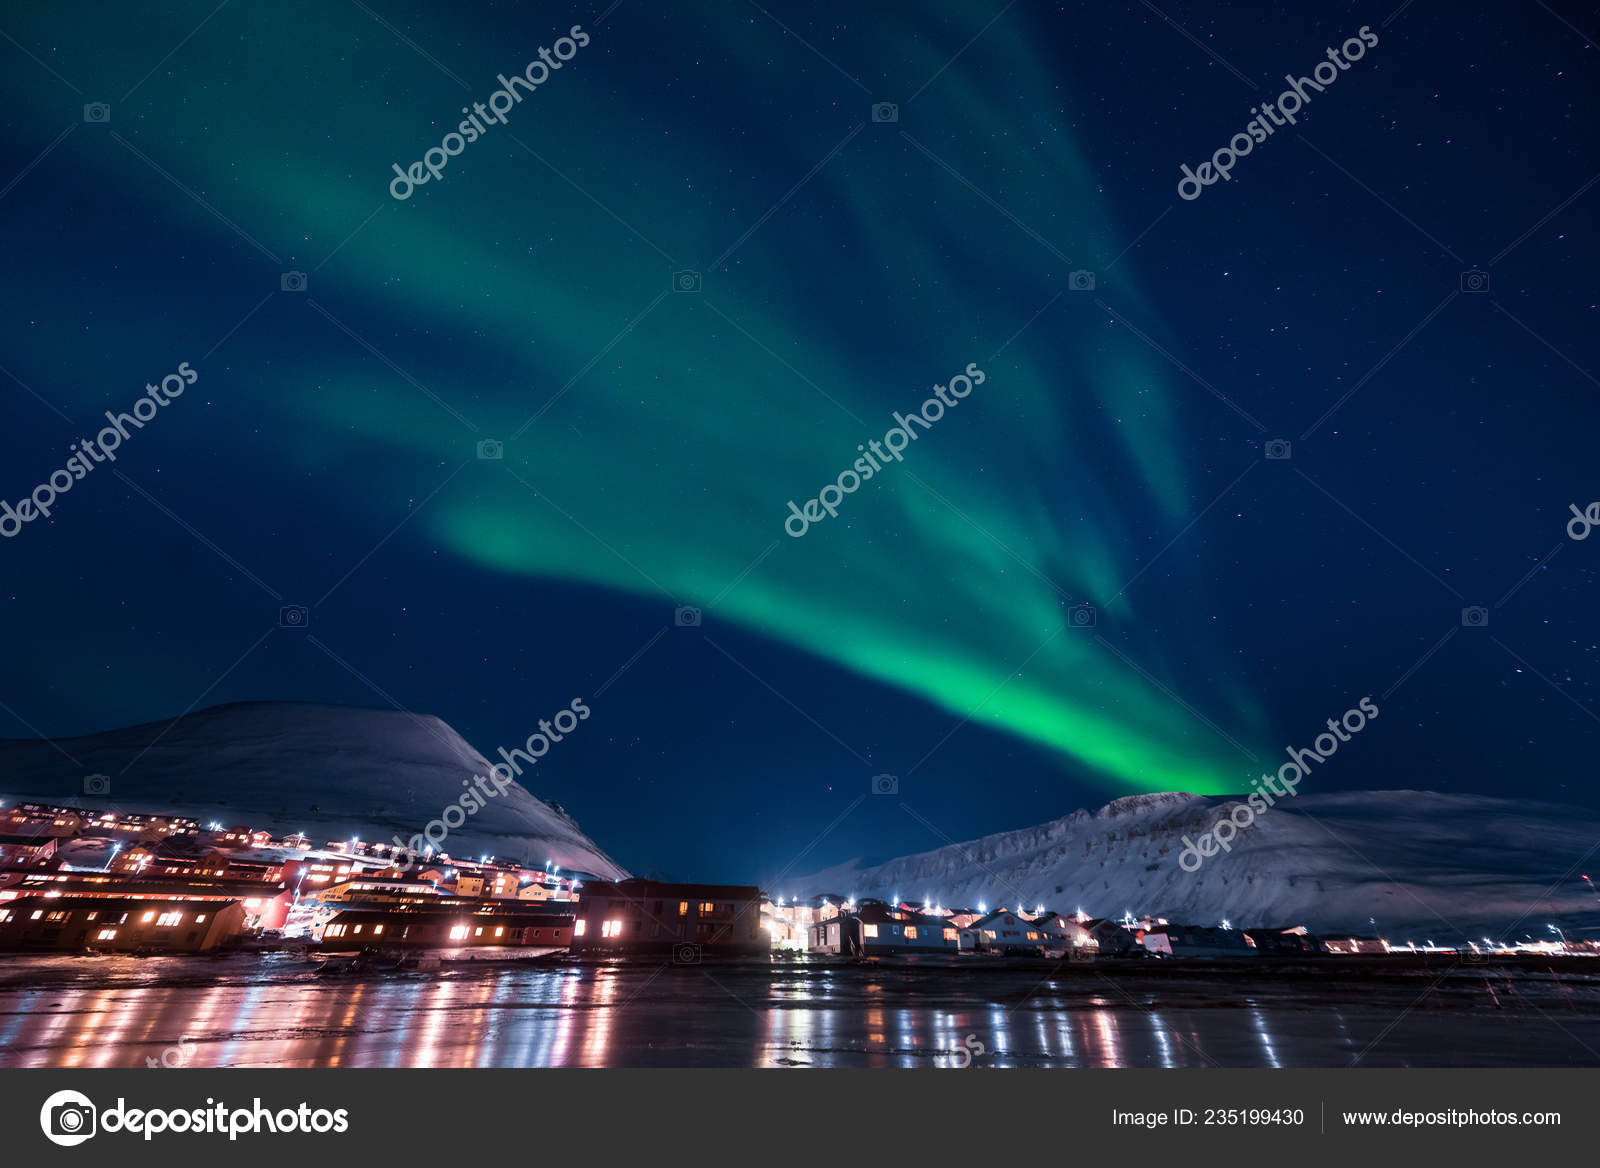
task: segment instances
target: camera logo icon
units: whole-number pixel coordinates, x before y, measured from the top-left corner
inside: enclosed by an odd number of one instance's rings
[[[1068,288],[1072,291],[1079,292],[1094,291],[1096,287],[1096,273],[1088,270],[1075,270],[1068,274]]]
[[[1461,273],[1460,280],[1460,291],[1464,293],[1481,293],[1490,291],[1490,274],[1486,271],[1475,269],[1471,269]]]
[[[63,1090],[50,1095],[41,1107],[40,1116],[41,1129],[48,1140],[59,1146],[77,1146],[97,1134],[97,1108],[87,1097],[77,1091]]]
[[[872,777],[870,783],[870,790],[873,795],[897,795],[899,791],[898,777],[890,774],[879,774]]]
[[[1273,439],[1264,443],[1264,452],[1266,460],[1290,460],[1292,453],[1292,445],[1290,441],[1285,439]]]
[[[111,791],[111,780],[109,776],[104,774],[91,774],[84,777],[83,782],[83,791],[86,796],[108,796]]]
[[[306,273],[299,271],[289,271],[281,274],[280,279],[280,290],[287,293],[303,293],[307,291],[308,279]]]
[[[1487,627],[1489,623],[1489,611],[1481,606],[1471,606],[1462,609],[1461,622],[1463,627]]]
[[[700,608],[688,606],[681,606],[675,609],[675,623],[677,627],[684,628],[700,627],[702,623],[702,614]]]
[[[1085,602],[1067,608],[1068,623],[1072,628],[1091,628],[1097,626],[1097,608]]]
[[[298,605],[289,605],[280,609],[279,623],[280,627],[291,628],[306,628],[309,621],[309,612],[306,607]]]
[[[701,273],[690,270],[682,270],[673,274],[672,281],[672,289],[677,292],[701,292],[703,282]]]
[[[673,964],[686,965],[701,964],[701,950],[699,945],[694,943],[680,943],[673,946],[672,958]]]
[[[85,123],[103,124],[111,121],[111,108],[108,103],[98,102],[86,103],[83,110],[83,119]]]
[[[871,108],[871,122],[876,123],[898,123],[898,105],[891,103],[874,103]]]
[[[476,448],[477,458],[481,460],[502,460],[504,456],[503,442],[496,439],[482,439],[477,442]]]

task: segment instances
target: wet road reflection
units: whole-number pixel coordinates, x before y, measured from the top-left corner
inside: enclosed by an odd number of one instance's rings
[[[218,959],[12,958],[0,962],[0,1065],[18,1067],[194,1066],[520,1067],[611,1066],[1134,1067],[1405,1065],[1600,1065],[1600,985],[1593,979],[1517,974],[1513,1008],[1488,1009],[1484,988],[1465,978],[1417,998],[1432,978],[1369,978],[1361,985],[1323,974],[1294,978],[1229,973],[1152,977],[1124,966],[1058,976],[997,968],[880,968],[795,962],[671,966],[646,961],[585,966],[478,961],[427,972],[344,979],[318,977],[306,962],[274,955]]]

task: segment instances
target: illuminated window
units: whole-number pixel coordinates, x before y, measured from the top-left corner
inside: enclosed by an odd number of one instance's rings
[[[875,924],[866,924],[863,928],[865,937],[874,938],[878,937],[878,926]]]
[[[175,911],[161,913],[156,922],[158,926],[165,927],[172,927],[182,922],[182,913]]]
[[[957,930],[953,928],[944,928],[943,933],[944,939],[948,941],[958,941],[958,936]]]
[[[357,934],[362,933],[363,925],[358,924],[354,926],[354,933]]]
[[[1035,931],[1027,931],[1027,938],[1030,940],[1039,940],[1039,934]]]
[[[586,934],[587,921],[584,919],[576,920],[574,931],[574,936],[582,936]]]
[[[622,924],[620,920],[613,919],[603,922],[602,927],[602,937],[608,938],[620,936]]]
[[[497,937],[501,937],[505,931],[503,927],[498,927],[495,929],[494,936]]]
[[[141,917],[141,923],[148,923],[154,919],[156,915],[153,911],[145,912]]]
[[[483,932],[483,927],[477,927],[474,931],[474,936],[481,936]]]
[[[996,934],[994,930],[983,930],[984,935],[988,940],[992,941],[996,939]]]
[[[680,901],[678,912],[679,916],[686,916],[688,909],[688,901]]]
[[[41,918],[43,914],[43,910],[35,910],[30,916],[29,920],[37,920]]]
[[[381,935],[384,930],[384,926],[381,924],[377,924],[373,928],[374,935]]]
[[[467,935],[468,930],[467,926],[454,926],[450,932],[450,938],[455,940],[464,939]]]
[[[64,911],[52,911],[45,918],[47,922],[62,922],[66,920],[68,914]]]
[[[912,940],[916,939],[918,935],[918,929],[914,926],[906,926],[904,930],[905,937]]]
[[[702,915],[712,915],[716,910],[716,905],[712,902],[702,902],[699,906],[699,910]]]
[[[98,931],[96,940],[107,941],[115,938],[118,930],[114,928],[104,928]]]

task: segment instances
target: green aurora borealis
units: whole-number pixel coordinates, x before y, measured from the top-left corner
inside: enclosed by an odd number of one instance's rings
[[[288,477],[339,464],[322,505],[365,532],[392,522],[395,492],[419,497],[466,463],[397,538],[441,546],[440,569],[565,582],[705,609],[706,633],[733,623],[980,724],[1048,747],[1108,790],[1237,790],[1245,760],[1175,695],[1247,742],[1260,730],[1256,708],[1238,685],[1176,683],[1173,657],[1204,659],[1211,631],[1168,627],[1163,649],[1139,600],[1161,573],[1186,571],[1182,554],[1121,592],[1206,500],[1185,472],[1184,414],[1219,408],[1092,304],[1109,286],[1121,313],[1159,320],[1138,295],[1139,253],[1110,265],[1146,224],[1116,214],[1075,142],[1076,109],[1024,20],[997,23],[956,69],[939,72],[968,31],[933,42],[908,16],[856,16],[850,39],[826,47],[873,95],[809,55],[753,10],[665,19],[625,4],[603,25],[546,4],[476,28],[438,10],[389,15],[468,83],[464,90],[354,6],[317,7],[318,36],[289,38],[294,20],[226,10],[181,53],[182,83],[161,72],[116,107],[111,127],[295,268],[312,271],[308,304],[281,297],[201,369],[272,431]],[[221,334],[275,277],[271,262],[124,149],[79,126],[58,164],[110,183],[149,230],[219,255],[203,271],[254,291],[214,293],[227,307],[103,326],[107,380],[127,373],[111,356],[116,330],[177,360]],[[409,163],[511,72],[575,22],[594,37],[577,59],[403,205],[385,194],[391,162]],[[783,534],[787,500],[809,498],[941,381],[971,361],[988,371],[987,382],[803,540]],[[131,82],[176,28],[137,30],[110,11],[51,60],[124,59]],[[49,143],[76,97],[60,90],[62,119],[35,109],[31,154]],[[1101,294],[1067,293],[1030,324],[1078,267],[1100,270]],[[42,265],[35,275],[42,301],[84,294]],[[1086,600],[1100,609],[1097,629],[1066,628],[1065,606]],[[705,270],[702,293],[669,292],[675,269]],[[9,101],[38,105],[38,79],[4,81]],[[503,467],[473,459],[478,438],[506,440]],[[868,122],[873,99],[902,101],[898,124]],[[795,186],[799,188],[714,270],[711,265]],[[93,414],[100,393],[87,376],[74,414]],[[1015,211],[1028,227],[1010,221],[948,170]],[[405,375],[344,334],[337,319]]]

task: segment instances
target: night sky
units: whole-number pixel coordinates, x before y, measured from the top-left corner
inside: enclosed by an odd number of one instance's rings
[[[236,700],[304,700],[436,713],[491,757],[578,697],[594,716],[543,761],[533,793],[560,801],[611,855],[638,872],[734,881],[925,850],[1145,791],[1235,792],[1368,695],[1383,714],[1302,790],[1419,787],[1595,804],[1598,540],[1572,541],[1569,505],[1600,500],[1596,271],[1600,6],[1572,1],[1349,4],[940,3],[444,4],[203,2],[8,6],[0,18],[4,134],[0,493],[13,506],[182,361],[199,380],[0,549],[0,736],[79,735]],[[1193,202],[1178,197],[1179,179],[1364,25],[1380,43]],[[986,380],[802,539],[784,533],[787,516],[971,362]],[[590,42],[403,202],[387,184],[576,24]]]

